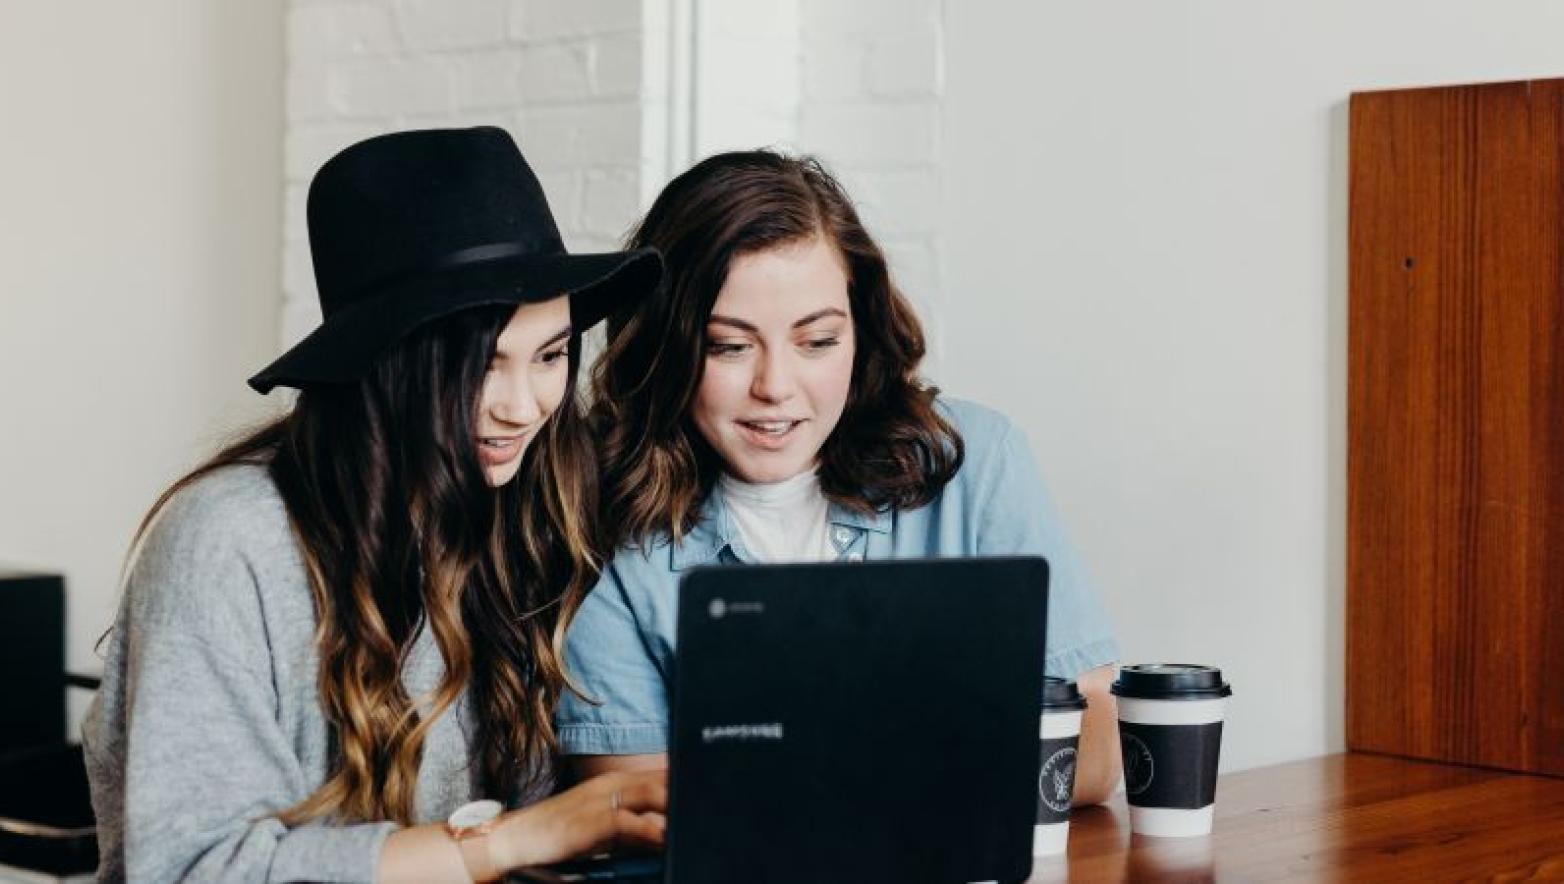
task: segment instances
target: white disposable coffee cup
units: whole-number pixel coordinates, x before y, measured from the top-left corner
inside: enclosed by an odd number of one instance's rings
[[[1214,667],[1189,664],[1142,664],[1124,667],[1112,689],[1117,698],[1125,786],[1133,833],[1157,837],[1186,837],[1208,835],[1212,827],[1222,723],[1231,689]]]
[[[1073,681],[1050,677],[1045,680],[1040,730],[1040,766],[1037,786],[1038,796],[1037,820],[1034,829],[1033,856],[1055,855],[1065,851],[1068,843],[1069,817],[1074,787],[1079,737],[1086,701]]]

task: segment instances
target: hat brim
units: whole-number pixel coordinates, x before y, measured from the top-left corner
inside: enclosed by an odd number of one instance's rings
[[[343,383],[361,378],[394,344],[421,325],[466,309],[488,305],[537,303],[568,295],[573,332],[582,333],[617,309],[654,290],[662,275],[662,260],[657,251],[649,248],[623,252],[592,254],[532,255],[433,273],[401,283],[338,312],[247,382],[262,395],[279,385],[302,388],[318,384]]]

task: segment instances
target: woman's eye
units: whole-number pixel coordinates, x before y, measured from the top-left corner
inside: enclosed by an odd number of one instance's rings
[[[839,338],[835,337],[827,337],[805,341],[805,348],[813,352],[825,351],[839,344]]]
[[[568,355],[568,351],[565,347],[545,353],[540,357],[540,361],[547,365],[552,365]]]
[[[736,355],[743,352],[748,348],[747,344],[740,343],[712,342],[708,346],[708,354],[714,356],[729,356]]]

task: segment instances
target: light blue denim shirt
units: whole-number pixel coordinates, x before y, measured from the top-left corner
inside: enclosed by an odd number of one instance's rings
[[[828,514],[830,536],[841,560],[853,561],[932,557],[1043,555],[1050,565],[1046,674],[1070,677],[1119,659],[1107,613],[1063,527],[1023,434],[1004,415],[972,403],[942,398],[940,406],[965,440],[965,460],[960,470],[931,503],[917,509],[864,515],[832,504]],[[563,754],[634,754],[667,752],[668,698],[674,656],[678,582],[683,572],[697,565],[753,562],[728,516],[719,493],[706,500],[699,523],[677,544],[664,537],[639,548],[623,547],[611,561],[574,620],[567,636],[566,659],[573,680],[601,705],[591,704],[566,690],[555,719]]]

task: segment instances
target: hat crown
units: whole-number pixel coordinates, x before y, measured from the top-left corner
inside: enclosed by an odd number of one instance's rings
[[[323,315],[329,316],[398,282],[436,271],[454,262],[523,255],[559,255],[565,250],[541,186],[507,131],[492,127],[395,132],[351,145],[328,161],[314,177],[309,191],[307,211],[311,252]]]

